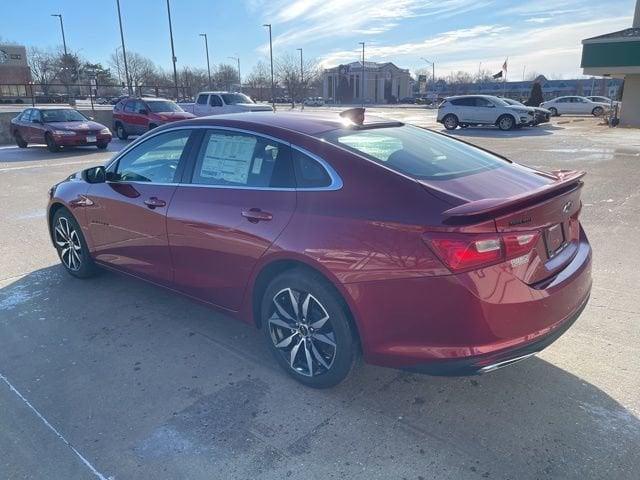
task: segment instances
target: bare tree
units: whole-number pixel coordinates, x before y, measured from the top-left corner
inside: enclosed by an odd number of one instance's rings
[[[249,90],[249,94],[252,98],[260,100],[265,100],[265,93],[270,93],[270,70],[266,63],[262,61],[258,61],[247,78],[245,82]]]
[[[286,88],[294,106],[296,100],[303,100],[309,86],[320,74],[320,70],[317,62],[313,59],[309,59],[304,61],[301,68],[299,57],[291,54],[284,54],[276,60],[276,73],[278,82]]]
[[[125,83],[131,83],[134,88],[154,83],[155,77],[158,72],[158,70],[153,61],[135,52],[127,51],[127,64],[129,76],[128,82],[125,79]],[[124,59],[121,50],[115,52],[110,56],[109,65],[120,71],[124,80]]]
[[[236,68],[228,64],[219,64],[213,76],[213,80],[216,87],[225,90],[230,91],[233,84],[237,83],[238,79],[238,72]]]
[[[34,82],[40,85],[44,94],[47,95],[49,92],[49,85],[55,81],[59,72],[57,62],[57,54],[49,50],[44,50],[37,47],[30,47],[28,51],[27,58],[28,64],[31,70],[31,74]]]

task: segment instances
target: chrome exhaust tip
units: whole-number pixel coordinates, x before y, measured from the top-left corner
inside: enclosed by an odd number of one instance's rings
[[[535,352],[506,360],[499,362],[481,368],[477,371],[482,374],[494,371],[501,368],[508,366],[526,359],[534,355],[539,352]]]

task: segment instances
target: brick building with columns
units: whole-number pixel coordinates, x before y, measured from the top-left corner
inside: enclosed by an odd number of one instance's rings
[[[337,103],[392,103],[400,99],[411,95],[410,88],[410,75],[408,69],[402,69],[390,62],[383,63],[369,62],[364,63],[364,73],[361,62],[354,62],[343,65],[323,70],[323,97],[332,100]]]

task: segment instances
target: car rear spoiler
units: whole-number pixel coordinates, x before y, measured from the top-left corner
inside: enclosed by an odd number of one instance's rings
[[[442,214],[446,217],[466,217],[471,216],[486,215],[511,208],[522,203],[527,203],[535,200],[541,197],[546,197],[556,191],[565,189],[571,185],[581,183],[580,179],[586,175],[586,171],[561,170],[551,172],[550,177],[557,179],[554,182],[522,194],[504,198],[488,198],[469,202],[447,210]]]

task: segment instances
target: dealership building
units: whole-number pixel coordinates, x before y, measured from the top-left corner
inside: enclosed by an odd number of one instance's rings
[[[26,96],[27,85],[31,80],[31,75],[27,60],[26,48],[24,46],[7,44],[0,44],[0,97],[5,96]]]
[[[364,70],[362,62],[355,62],[323,70],[323,96],[327,99],[331,99],[338,103],[392,103],[397,100],[411,95],[410,86],[410,74],[408,69],[402,69],[390,62],[383,63],[369,62],[364,62]]]

